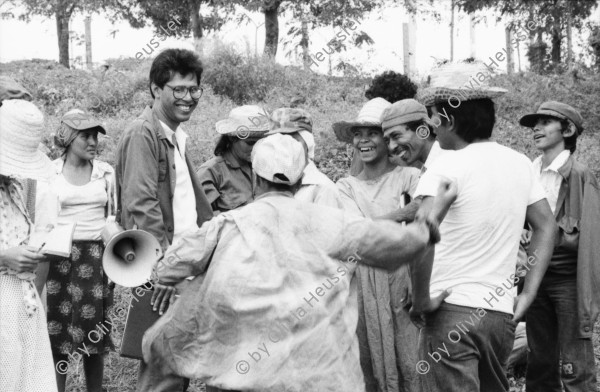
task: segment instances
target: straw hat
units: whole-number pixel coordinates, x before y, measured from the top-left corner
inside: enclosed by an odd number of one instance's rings
[[[42,152],[38,150],[43,131],[44,120],[43,115],[33,103],[19,99],[3,101],[0,110],[0,174],[7,176],[36,179],[37,180],[47,180],[53,176],[53,166],[49,158]]]
[[[381,128],[381,117],[386,108],[390,107],[391,103],[382,98],[378,97],[366,102],[360,111],[355,121],[348,122],[344,121],[334,123],[332,127],[338,140],[348,143],[352,143],[353,137],[352,131],[356,127],[377,127]]]
[[[261,136],[270,130],[270,125],[269,116],[263,108],[255,105],[246,105],[234,108],[230,112],[228,118],[221,120],[216,123],[216,132],[222,135],[231,134],[243,139],[253,136]]]
[[[447,63],[436,69],[430,76],[430,86],[419,89],[415,98],[426,106],[431,106],[437,103],[447,101],[454,106],[459,105],[460,101],[464,101],[487,98],[492,99],[500,96],[506,93],[506,89],[498,87],[492,87],[489,85],[491,74],[486,65],[480,62],[474,62],[470,63]]]
[[[266,137],[258,141],[254,146],[251,153],[253,171],[259,176],[271,182],[282,184],[293,185],[299,181],[307,164],[303,147],[292,136],[284,134],[278,133]]]

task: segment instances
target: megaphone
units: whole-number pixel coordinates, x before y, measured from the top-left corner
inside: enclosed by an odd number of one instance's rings
[[[150,281],[155,265],[162,255],[161,247],[158,241],[154,236],[147,232],[142,230],[124,230],[115,220],[107,222],[101,234],[105,247],[102,261],[104,270],[107,276],[115,283],[125,287],[136,287],[144,284]]]

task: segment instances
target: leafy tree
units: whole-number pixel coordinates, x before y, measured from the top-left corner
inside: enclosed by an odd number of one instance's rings
[[[135,28],[143,27],[149,22],[159,31],[173,21],[177,19],[177,29],[172,30],[173,35],[183,37],[193,36],[194,39],[199,40],[203,38],[206,31],[217,31],[227,22],[229,14],[234,10],[233,6],[230,2],[209,0],[126,0],[119,2],[117,7],[113,9],[115,16],[124,18]],[[203,6],[209,11],[207,16],[203,16],[200,11]]]
[[[566,29],[567,41],[571,42],[570,32],[572,28],[581,29],[585,18],[590,16],[593,9],[597,6],[598,0],[468,0],[455,0],[457,7],[469,13],[482,9],[490,8],[500,12],[499,20],[501,16],[512,16],[511,26],[523,26],[530,22],[538,22],[539,28],[530,32],[530,46],[534,46],[530,53],[535,53],[531,58],[544,58],[544,53],[540,50],[546,46],[543,40],[543,34],[547,34],[550,38],[551,44],[551,58],[554,68],[561,64],[562,56],[561,47]],[[571,52],[566,58],[572,58]],[[533,42],[537,35],[537,41]]]
[[[21,6],[25,11],[21,14],[17,15],[20,20],[30,22],[32,16],[39,15],[56,19],[58,41],[59,53],[59,63],[68,68],[69,68],[69,23],[72,16],[75,12],[95,12],[107,9],[115,4],[117,0],[7,0],[1,5],[10,4],[17,6]],[[14,13],[9,12],[7,13],[2,13],[2,17],[15,17]]]

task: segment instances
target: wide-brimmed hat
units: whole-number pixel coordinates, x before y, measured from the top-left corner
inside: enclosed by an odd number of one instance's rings
[[[49,158],[37,148],[41,141],[44,128],[44,118],[42,113],[33,103],[19,99],[4,100],[0,109],[0,174],[6,176],[28,178],[38,180],[49,180],[53,175],[53,166]]]
[[[429,86],[419,89],[415,98],[426,106],[431,106],[437,103],[448,102],[453,106],[459,105],[461,101],[465,101],[485,98],[492,99],[500,96],[506,93],[506,89],[498,87],[492,87],[489,85],[492,74],[485,64],[479,62],[463,63],[447,63],[434,70],[430,76],[430,82]]]
[[[276,133],[291,133],[303,131],[312,132],[312,120],[310,114],[305,110],[298,108],[293,108],[286,107],[277,109],[272,112],[270,117],[271,123],[271,128],[268,134],[269,135]]]
[[[246,105],[233,108],[226,119],[216,122],[216,132],[222,135],[233,135],[243,139],[253,136],[262,136],[269,131],[271,126],[268,113],[262,108],[256,105]]]
[[[95,120],[92,116],[80,109],[72,109],[63,115],[61,122],[76,130],[86,130],[94,128],[100,133],[106,135],[106,131],[101,122]]]
[[[429,117],[425,106],[414,99],[404,99],[394,103],[384,110],[381,118],[382,124],[382,129],[385,130],[398,125],[418,121],[422,121],[430,125],[434,125]]]
[[[292,136],[278,133],[266,137],[258,141],[254,146],[251,153],[252,167],[253,171],[259,176],[271,182],[282,184],[293,185],[299,181],[307,164],[303,147]]]
[[[385,99],[378,97],[365,103],[359,112],[357,118],[353,121],[343,121],[334,123],[332,127],[338,140],[348,143],[352,143],[353,137],[352,130],[357,127],[377,127],[381,128],[381,118],[384,111],[392,104]]]
[[[536,112],[525,115],[518,122],[523,126],[533,128],[540,117],[551,117],[564,120],[565,119],[570,120],[576,127],[579,134],[583,131],[583,120],[581,114],[573,107],[567,104],[555,101],[548,101],[541,104]]]

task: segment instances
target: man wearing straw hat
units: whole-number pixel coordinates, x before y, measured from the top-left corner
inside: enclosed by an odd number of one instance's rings
[[[413,320],[422,327],[419,344],[419,360],[416,370],[421,373],[427,390],[500,392],[508,390],[505,365],[512,347],[516,322],[521,319],[534,299],[552,252],[556,227],[545,193],[527,157],[490,140],[495,120],[494,98],[503,94],[507,90],[488,86],[481,77],[476,85],[473,81],[477,75],[484,75],[486,67],[476,64],[447,65],[432,78],[432,85],[419,91],[416,98],[430,108],[437,126],[435,130],[441,147],[451,151],[438,158],[421,177],[416,193],[423,201],[417,217],[426,212],[440,180],[448,179],[457,183],[458,196],[439,228],[443,239],[435,248],[429,289],[431,293],[451,292],[440,307],[433,306],[422,313],[421,303],[415,304],[412,312]],[[515,298],[515,272],[519,239],[526,219],[533,231],[527,268],[529,272],[522,293]],[[418,273],[426,272],[426,263],[420,263]],[[427,279],[419,279],[418,285]]]
[[[354,276],[357,261],[376,267],[392,270],[420,256],[435,240],[436,225],[453,199],[455,190],[449,182],[440,188],[432,214],[426,219],[404,226],[390,221],[373,221],[333,208],[295,200],[291,192],[302,176],[306,163],[303,147],[288,135],[274,134],[258,141],[252,152],[256,201],[246,206],[221,214],[198,229],[188,231],[168,249],[158,267],[160,281],[175,283],[191,275],[199,275],[171,308],[146,334],[144,340],[144,359],[152,366],[156,384],[148,387],[147,392],[166,391],[159,386],[163,380],[180,376],[199,378],[208,385],[229,390],[254,390],[266,392],[297,391],[331,391],[364,392],[365,388],[359,362],[356,329],[358,314]]]
[[[199,84],[203,69],[199,58],[194,52],[182,49],[168,49],[158,54],[152,64],[149,77],[150,93],[154,100],[152,107],[146,107],[144,111],[124,132],[117,148],[117,189],[120,199],[120,210],[117,214],[117,219],[125,229],[131,229],[135,226],[154,235],[164,249],[185,230],[198,227],[213,216],[211,207],[197,178],[186,148],[187,137],[180,124],[189,120],[202,94]],[[161,315],[175,298],[175,287],[155,284],[151,304]],[[142,361],[137,390],[145,390],[145,384],[150,375]],[[171,388],[180,387],[174,383]]]

